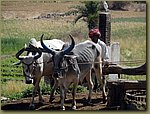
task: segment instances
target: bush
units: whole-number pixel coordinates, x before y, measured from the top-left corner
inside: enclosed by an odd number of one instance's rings
[[[42,94],[50,94],[51,90],[52,90],[51,86],[46,84],[43,82],[41,85],[41,90]]]
[[[77,93],[81,93],[86,91],[87,90],[86,87],[79,85],[77,87]],[[69,91],[73,91],[72,90],[73,85],[71,84],[68,89]]]
[[[22,98],[31,97],[32,95],[32,90],[33,88],[32,87],[28,87],[27,89],[22,92]]]
[[[21,98],[22,98],[22,93],[16,93],[12,94],[9,96],[10,100],[17,100]]]
[[[15,93],[9,95],[8,98],[10,98],[10,100],[17,100],[22,98],[31,97],[32,95],[32,89],[33,88],[29,87],[28,88],[21,92]]]

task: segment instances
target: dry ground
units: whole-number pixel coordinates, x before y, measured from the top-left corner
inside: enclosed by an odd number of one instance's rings
[[[87,104],[87,102],[86,97],[87,99],[87,94],[85,93],[77,93],[76,99],[77,105],[77,110],[102,110],[106,108],[106,104],[104,104],[102,103],[102,99],[100,93],[94,93],[93,91],[92,100],[91,104]],[[35,105],[36,109],[34,110],[59,110],[60,108],[60,98],[59,94],[58,94],[53,102],[54,103],[49,103],[49,97],[48,95],[44,95],[43,97],[44,99],[44,103],[42,104],[38,103],[38,98],[37,96],[35,101],[36,103]],[[29,110],[29,106],[31,98],[30,96],[29,98],[25,98],[18,100],[14,101],[10,101],[10,103],[6,103],[6,104],[1,106],[1,109],[4,110]],[[66,110],[71,110],[71,106],[72,98],[71,94],[69,94],[68,93],[67,98],[65,101]]]
[[[2,18],[7,19],[32,19],[34,17],[38,17],[36,16],[43,15],[49,13],[62,13],[71,10],[73,6],[80,5],[82,5],[83,4],[77,1],[59,1],[54,2],[52,1],[42,2],[24,1],[19,0],[21,1],[2,1],[1,4],[1,8]],[[127,11],[111,11],[112,18],[118,18],[125,17],[123,18],[132,17],[145,17],[146,13],[141,12]]]

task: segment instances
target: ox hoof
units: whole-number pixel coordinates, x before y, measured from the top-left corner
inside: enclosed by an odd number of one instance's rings
[[[73,105],[72,110],[76,110],[76,106],[74,106]]]
[[[91,98],[88,98],[87,103],[89,105],[93,104],[91,102]]]
[[[103,101],[103,104],[107,103],[107,97],[104,97],[102,103]]]
[[[29,110],[34,110],[35,109],[35,105],[34,104],[30,104],[29,106]]]
[[[108,101],[106,99],[103,99],[103,104],[104,104]]]
[[[65,106],[61,107],[60,111],[61,110],[65,110]]]
[[[87,105],[92,106],[93,104],[91,102],[87,102]]]
[[[52,103],[52,102],[55,98],[56,97],[51,97],[49,100],[50,103]]]

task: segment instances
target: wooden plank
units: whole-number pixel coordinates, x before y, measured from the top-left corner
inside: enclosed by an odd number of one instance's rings
[[[136,82],[125,82],[124,85],[124,89],[127,90],[135,90],[133,89],[139,90],[146,89],[146,81],[140,81]]]
[[[101,68],[103,69],[102,72],[103,70],[103,74],[107,75],[108,74],[120,74],[135,75],[146,75],[146,71],[147,67],[146,68],[146,63],[140,66],[134,67],[124,67],[117,65],[110,65],[106,67]]]
[[[137,90],[141,90],[144,89],[145,91],[146,87],[146,84],[147,86],[146,81],[129,81],[123,80],[125,81],[121,81],[117,80],[119,81],[109,81],[108,84],[108,88],[111,88],[113,84],[122,85],[124,86],[124,90],[135,90],[133,89]]]

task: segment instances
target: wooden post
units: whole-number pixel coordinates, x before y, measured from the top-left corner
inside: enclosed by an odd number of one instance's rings
[[[107,106],[110,107],[120,107],[120,109],[124,108],[124,98],[125,96],[124,83],[120,83],[116,82],[118,83],[113,82],[112,84],[111,82],[111,86],[109,86],[108,101],[108,102]]]
[[[109,54],[109,62],[121,61],[120,60],[120,47],[118,42],[115,42],[111,43],[111,16],[110,12],[101,12],[99,15],[99,29],[101,33],[101,40],[107,45]],[[117,80],[118,80],[118,74],[110,74],[109,76],[109,80],[114,80],[112,81]]]
[[[101,33],[101,40],[106,43],[107,46],[111,45],[110,44],[110,40],[111,26],[111,16],[109,12],[101,12],[99,15],[99,29]]]

